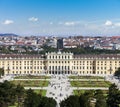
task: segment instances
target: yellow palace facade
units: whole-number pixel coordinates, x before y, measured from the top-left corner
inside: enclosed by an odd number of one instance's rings
[[[48,74],[70,74],[89,75],[93,75],[91,74],[100,75],[112,75],[120,66],[120,55],[118,54],[110,54],[92,55],[88,54],[82,55],[83,54],[78,55],[74,55],[73,53],[60,52],[54,53],[56,52],[50,52],[52,53],[47,53],[44,55],[35,55],[17,54],[0,54],[0,68],[3,68],[6,75],[25,75],[32,74],[30,75]]]

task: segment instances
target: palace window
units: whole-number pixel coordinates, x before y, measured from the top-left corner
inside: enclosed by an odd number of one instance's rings
[[[69,71],[69,67],[68,65],[68,69]]]
[[[60,66],[58,66],[58,70],[60,70]]]
[[[65,69],[66,71],[66,67],[65,65]]]
[[[65,58],[66,60],[66,55]]]
[[[68,55],[68,60],[70,58]]]

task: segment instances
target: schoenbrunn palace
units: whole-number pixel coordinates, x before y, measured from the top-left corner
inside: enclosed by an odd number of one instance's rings
[[[94,74],[99,75],[112,75],[120,66],[120,55],[118,54],[109,54],[91,55],[87,54],[81,55],[83,54],[78,55],[74,55],[73,53],[60,52],[54,53],[56,52],[50,52],[52,53],[47,53],[44,55],[35,55],[17,54],[0,54],[0,68],[3,68],[4,70],[5,75],[14,75],[12,74],[19,75],[25,75],[32,74],[30,75],[46,74],[71,74],[88,75]]]

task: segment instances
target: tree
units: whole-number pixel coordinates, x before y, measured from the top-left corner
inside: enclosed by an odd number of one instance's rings
[[[15,90],[16,86],[7,81],[4,81],[4,83],[0,83],[0,107],[8,107],[10,105],[15,103],[16,99]]]
[[[60,103],[60,107],[81,107],[83,106],[80,106],[79,101],[79,96],[69,96],[69,97]]]
[[[95,96],[96,100],[95,107],[107,107],[106,100],[106,98],[104,96],[102,91],[100,90],[96,90]]]
[[[79,99],[80,105],[80,107],[90,107],[90,102],[89,97],[84,95],[85,94],[82,94]]]
[[[3,77],[4,73],[4,69],[2,68],[0,68],[0,79],[2,75]]]
[[[114,84],[112,84],[109,88],[108,97],[107,101],[108,107],[119,107],[120,101],[120,92],[116,85]]]
[[[28,91],[27,89],[26,95],[27,93],[24,103],[24,107],[38,107],[39,106],[41,97],[35,93],[34,94],[33,90],[29,89]]]
[[[24,100],[25,95],[25,91],[24,87],[19,84],[18,84],[15,90],[16,91],[16,95],[18,104],[18,107],[22,107],[21,106]]]
[[[81,95],[79,99],[80,105],[80,107],[91,107],[91,99],[92,99],[94,95],[94,91],[92,89],[91,91],[87,91],[83,94]]]
[[[42,97],[40,103],[38,107],[56,107],[56,101],[52,98]]]
[[[117,76],[119,79],[120,75],[120,68],[119,66],[118,70],[115,71],[114,76]]]

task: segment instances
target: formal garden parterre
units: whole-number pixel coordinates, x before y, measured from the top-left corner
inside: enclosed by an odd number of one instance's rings
[[[17,76],[13,78],[16,79],[50,79],[52,77],[48,76],[43,76],[31,75],[27,75],[25,76]]]
[[[44,81],[46,80],[42,81],[38,80],[31,81],[33,80],[21,80],[23,81],[19,80],[14,80],[10,82],[16,85],[19,84],[25,87],[47,87],[49,83],[49,81]]]
[[[109,87],[111,84],[109,81],[70,81],[72,87]]]
[[[105,77],[99,76],[81,76],[77,75],[79,76],[69,76],[69,79],[97,79],[95,80],[101,79],[105,79]]]

